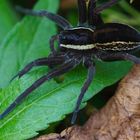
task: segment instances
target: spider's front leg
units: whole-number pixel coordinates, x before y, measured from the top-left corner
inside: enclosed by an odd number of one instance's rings
[[[60,16],[56,14],[50,12],[46,10],[35,10],[37,11],[28,9],[26,9],[18,6],[16,7],[17,11],[18,11],[22,13],[34,16],[42,17],[46,17],[54,22],[59,26],[64,29],[68,29],[72,27],[72,26],[67,20]]]
[[[121,60],[127,60],[131,61],[136,64],[140,64],[140,58],[137,57],[131,54],[123,52],[118,52],[114,53],[116,52],[112,53],[109,52],[104,54],[99,54],[97,57],[102,60],[104,61],[108,61]]]
[[[86,13],[87,15],[86,7],[86,0],[79,0],[77,1],[78,3],[78,7],[79,21],[79,26],[82,26],[86,23],[87,17]]]
[[[55,66],[61,64],[65,61],[65,55],[63,54],[64,55],[56,56],[52,56],[44,58],[37,59],[33,61],[28,64],[20,71],[11,79],[11,81],[14,80],[18,75],[19,77],[19,78],[26,74],[28,72],[34,67],[39,66],[50,66],[48,67],[53,66]]]
[[[71,124],[75,124],[75,123],[77,116],[78,110],[79,112],[80,105],[84,96],[90,85],[93,80],[95,73],[95,66],[91,60],[86,60],[85,63],[85,65],[88,69],[88,74],[85,82],[82,88],[76,104],[73,114],[71,122]]]
[[[91,0],[89,1],[88,10],[88,23],[91,27],[95,28],[95,26],[99,26],[103,24],[104,23],[100,16],[100,14],[98,14],[95,12],[96,6],[96,0]]]

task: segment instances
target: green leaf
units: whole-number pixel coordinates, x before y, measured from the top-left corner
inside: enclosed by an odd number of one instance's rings
[[[17,21],[16,15],[15,14],[11,8],[8,2],[9,1],[1,0],[0,3],[0,28],[1,26],[0,35],[0,42],[4,39],[5,39],[6,34],[10,31]]]
[[[140,18],[136,18],[139,17],[140,13],[139,11],[138,11],[133,7],[132,6],[132,5],[125,0],[122,0],[118,3],[120,8],[118,11],[118,7],[117,5],[107,9],[103,12],[102,11],[102,16],[105,17],[105,22],[117,22],[126,24],[131,25],[137,28],[138,29],[140,29]],[[123,11],[125,12],[122,12]],[[110,14],[111,13],[113,14]]]
[[[1,75],[0,82],[0,87],[3,87],[7,85],[12,77],[12,76],[16,74],[19,69],[32,60],[33,60],[40,57],[47,56],[49,52],[49,42],[50,36],[56,34],[56,29],[53,23],[48,20],[49,19],[44,18],[41,20],[37,17],[26,17],[22,22],[18,23],[15,27],[8,35],[0,48],[0,77]],[[45,0],[47,1],[40,1],[37,6],[36,9],[46,8],[50,11],[54,12],[55,11],[58,4],[58,0],[55,3],[49,0]],[[54,5],[53,7],[52,9],[52,5]]]
[[[44,84],[36,90],[24,101],[13,111],[6,117],[2,120],[0,120],[0,140],[21,140],[30,138],[37,135],[39,131],[48,128],[51,123],[61,120],[68,114],[73,111],[75,104],[81,88],[86,77],[87,71],[81,65],[74,70],[66,74],[65,74],[63,82],[59,84],[52,80]],[[56,30],[54,24],[48,20],[44,19],[40,19],[36,17],[26,17],[23,21],[16,25],[16,27],[11,31],[3,45],[0,51],[0,74],[1,78],[0,81],[1,87],[7,85],[8,81],[12,76],[14,74],[26,64],[31,61],[37,58],[49,55],[49,46],[48,42],[51,35],[56,33]],[[96,76],[84,98],[83,103],[81,107],[85,106],[85,101],[86,101],[96,94],[105,87],[110,85],[114,83],[124,76],[128,71],[131,66],[131,63],[121,62],[114,62],[110,63],[100,62],[96,61]],[[15,80],[5,88],[1,89],[0,94],[0,112],[3,112],[10,103],[37,79],[49,70],[46,68],[39,68],[30,72],[20,79]],[[58,5],[58,1],[46,0],[40,0],[37,5],[37,9],[46,8],[50,11],[55,12]]]
[[[65,75],[65,80],[62,84],[58,84],[53,80],[46,83],[37,90],[32,93],[26,100],[13,111],[4,119],[0,123],[0,133],[1,131],[0,139],[2,140],[9,139],[7,140],[26,139],[32,137],[38,134],[37,131],[44,129],[48,127],[50,123],[58,121],[64,118],[65,115],[73,111],[74,107],[82,85],[86,77],[86,73],[85,69],[81,69],[81,67],[79,67]],[[129,64],[125,62],[104,63],[98,62],[97,65],[97,73],[93,82],[85,96],[83,101],[87,101],[89,99],[105,87],[119,80],[128,70]],[[46,68],[38,70],[29,73],[19,80],[15,80],[11,85],[4,90],[2,90],[1,95],[2,95],[0,99],[1,103],[1,110],[4,110],[7,106],[9,104],[25,89],[39,77],[46,72]],[[122,68],[120,69],[117,68]]]

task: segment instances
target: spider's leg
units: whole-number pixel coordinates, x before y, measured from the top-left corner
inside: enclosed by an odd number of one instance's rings
[[[50,42],[50,48],[53,54],[56,54],[56,51],[54,45],[55,40],[58,40],[58,35],[55,35],[51,37]]]
[[[93,63],[91,62],[87,64],[86,65],[88,69],[88,73],[87,78],[81,90],[81,92],[79,96],[74,110],[71,122],[71,124],[74,124],[76,120],[78,111],[79,111],[80,105],[84,96],[84,94],[85,94],[93,79],[95,74],[95,67]]]
[[[97,10],[95,10],[97,14],[98,14],[104,10],[114,5],[120,1],[118,0],[109,0],[111,1],[107,2],[100,6],[95,9]]]
[[[20,79],[20,77],[21,77],[32,69],[33,67],[38,66],[50,66],[48,65],[52,66],[53,64],[53,66],[61,64],[64,62],[64,56],[56,56],[52,57],[44,58],[37,59],[33,61],[28,64],[20,71],[11,79],[11,81],[14,80],[18,75]]]
[[[128,53],[124,53],[120,52],[121,53],[107,53],[103,55],[98,56],[98,58],[100,58],[102,60],[107,61],[122,60],[127,60],[131,61],[136,64],[140,64],[140,58],[137,57],[133,55]]]
[[[54,22],[59,26],[64,29],[68,29],[72,27],[72,26],[67,20],[60,16],[56,14],[54,14],[45,10],[36,10],[36,11],[23,8],[22,8],[18,6],[17,5],[16,9],[21,12],[25,14],[32,15],[33,16],[46,17]]]
[[[78,6],[79,20],[79,26],[82,26],[86,23],[87,19],[87,15],[86,4],[86,0],[78,0]]]
[[[20,95],[16,98],[14,102],[10,104],[8,108],[1,114],[0,115],[0,119],[2,119],[8,114],[19,104],[32,92],[44,83],[44,82],[56,77],[61,75],[71,70],[81,62],[79,60],[79,62],[74,60],[73,58],[72,60],[70,60],[67,62],[66,62],[59,67],[55,69],[54,69],[50,72],[47,74],[43,76],[32,84],[29,88],[28,88]]]
[[[96,4],[96,0],[91,0],[89,1],[88,10],[88,24],[93,27],[99,26],[99,25],[103,24],[103,20],[101,19],[100,15],[95,12]]]

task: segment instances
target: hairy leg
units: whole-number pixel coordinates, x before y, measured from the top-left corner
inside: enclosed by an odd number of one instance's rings
[[[102,60],[107,61],[122,60],[127,60],[131,61],[136,64],[140,64],[140,58],[137,57],[128,53],[123,52],[120,52],[116,53],[108,53],[102,54],[98,56],[96,56]]]
[[[78,111],[79,111],[80,105],[84,96],[84,94],[85,94],[93,79],[95,74],[95,67],[92,62],[88,62],[85,64],[88,69],[88,73],[87,78],[81,90],[81,92],[79,96],[74,110],[71,122],[71,124],[74,124],[76,120]]]
[[[10,104],[6,110],[1,114],[0,115],[0,119],[2,119],[7,115],[19,104],[31,93],[40,86],[46,81],[50,80],[51,79],[61,75],[69,71],[74,68],[74,67],[80,63],[80,59],[78,63],[78,61],[75,61],[75,59],[71,59],[73,60],[70,60],[67,62],[63,64],[59,67],[55,69],[54,69],[50,72],[47,74],[43,76],[32,84],[29,88],[28,88],[20,95],[16,98],[14,102]]]
[[[118,0],[110,0],[110,1],[103,4],[95,9],[95,12],[98,14],[104,10],[114,5],[120,1]]]
[[[78,0],[78,6],[79,20],[79,26],[81,26],[86,23],[87,19],[87,15],[85,14],[87,14],[86,5],[86,0]]]
[[[18,75],[20,79],[20,77],[21,77],[31,70],[33,67],[38,66],[55,66],[61,64],[65,61],[65,56],[64,55],[60,56],[62,55],[58,56],[53,56],[55,57],[52,56],[44,58],[37,59],[33,61],[28,64],[20,71],[13,77],[11,81],[14,80]]]
[[[54,22],[59,26],[64,29],[68,29],[72,27],[72,26],[67,20],[60,16],[56,14],[54,14],[45,10],[36,10],[36,11],[23,8],[19,7],[16,7],[17,10],[25,14],[32,15],[33,16],[46,17]]]
[[[96,6],[96,0],[91,0],[89,1],[88,10],[88,21],[89,25],[93,27],[98,26],[102,24],[103,24],[103,20],[101,19],[100,15],[95,12]]]

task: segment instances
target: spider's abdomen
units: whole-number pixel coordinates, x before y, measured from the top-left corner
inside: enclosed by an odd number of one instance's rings
[[[113,51],[127,51],[137,49],[139,46],[140,48],[140,33],[133,28],[129,26],[123,24],[115,23],[107,23],[109,24],[105,24],[100,27],[96,28],[94,34],[94,42],[96,47],[95,48],[97,49]]]
[[[95,32],[91,29],[89,28],[80,27],[76,28],[69,30],[62,31],[59,36],[60,46],[66,48],[78,50],[86,50],[91,49],[95,47],[93,43],[93,32]]]

